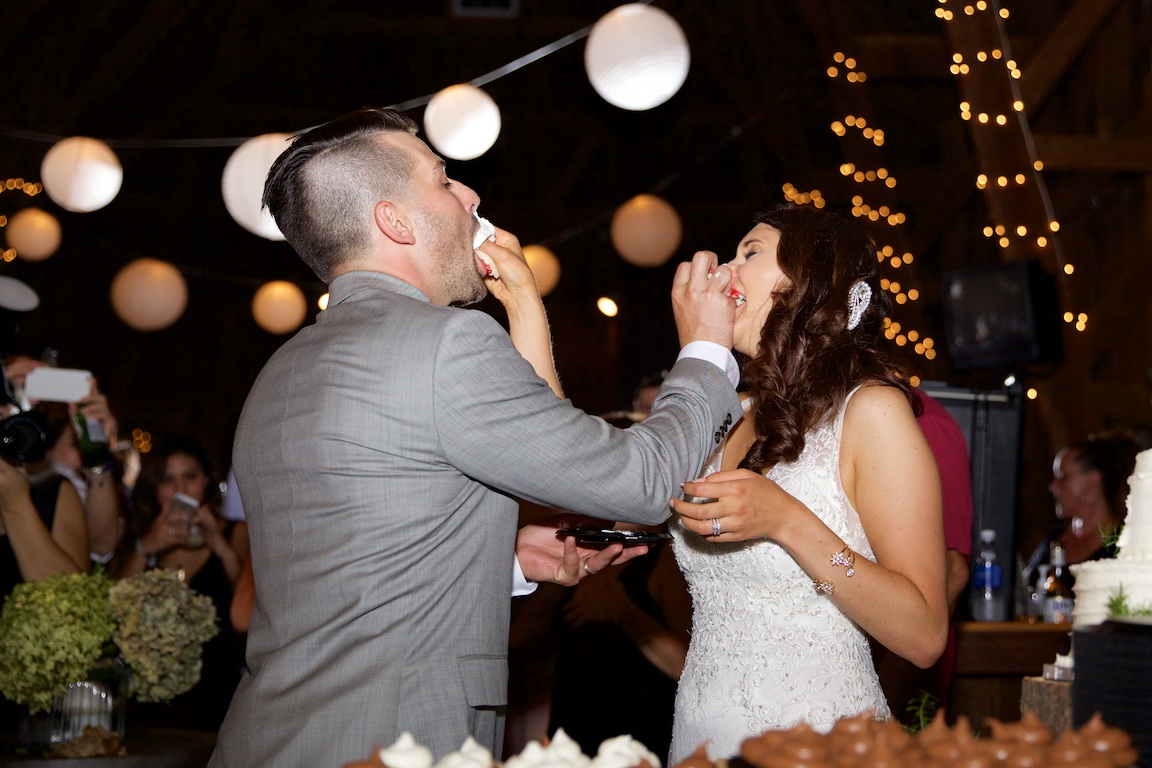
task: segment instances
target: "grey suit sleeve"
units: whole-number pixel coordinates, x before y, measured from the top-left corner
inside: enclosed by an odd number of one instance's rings
[[[448,326],[435,353],[436,364],[434,402],[436,425],[445,457],[462,472],[500,491],[538,503],[609,519],[653,524],[669,517],[668,499],[681,495],[680,483],[695,477],[742,409],[726,374],[711,363],[696,359],[681,360],[671,369],[652,414],[643,422],[622,431],[556,397],[514,348],[506,332],[490,317],[480,312],[462,312]]]

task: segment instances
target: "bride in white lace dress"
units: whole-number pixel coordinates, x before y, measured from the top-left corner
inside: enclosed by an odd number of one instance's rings
[[[944,649],[948,622],[940,486],[932,455],[915,420],[917,403],[898,367],[877,345],[888,301],[875,290],[877,258],[870,240],[854,223],[810,206],[788,206],[761,214],[729,263],[731,286],[744,297],[735,315],[735,348],[749,359],[744,371],[750,387],[745,414],[714,454],[702,481],[685,484],[685,494],[719,499],[706,505],[674,501],[674,549],[693,596],[693,636],[678,691],[670,763],[678,762],[705,742],[711,758],[733,756],[748,736],[805,722],[824,732],[838,719],[872,709],[878,718],[890,715],[873,666],[867,635],[920,666],[930,666]]]

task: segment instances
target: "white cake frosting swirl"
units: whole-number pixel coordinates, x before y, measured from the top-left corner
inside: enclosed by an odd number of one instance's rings
[[[393,744],[379,750],[379,759],[390,768],[433,768],[433,755],[430,749],[417,743],[411,733],[403,732]]]
[[[546,747],[537,741],[530,741],[520,753],[507,759],[504,763],[504,768],[587,768],[591,761],[582,751],[579,745],[561,729],[557,730]]]
[[[494,762],[492,753],[469,736],[458,751],[446,755],[437,762],[435,768],[492,768]]]
[[[640,742],[628,735],[623,735],[608,739],[601,743],[596,756],[592,761],[591,768],[633,768],[643,761],[647,761],[651,768],[661,768],[661,761]]]

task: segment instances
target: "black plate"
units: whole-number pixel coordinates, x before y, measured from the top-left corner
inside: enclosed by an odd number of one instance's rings
[[[672,534],[664,532],[656,532],[634,531],[607,529],[586,529],[571,528],[558,530],[557,534],[563,536],[574,536],[579,544],[606,544],[620,543],[626,546],[647,545],[670,539]]]

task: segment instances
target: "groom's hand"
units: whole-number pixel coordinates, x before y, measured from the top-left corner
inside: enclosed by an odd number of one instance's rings
[[[697,251],[690,262],[684,262],[679,265],[675,274],[671,296],[678,334],[681,348],[694,341],[709,341],[730,349],[733,343],[733,325],[736,302],[725,294],[731,279],[731,272],[727,266],[719,265],[716,254],[709,251]]]
[[[570,517],[568,523],[561,520],[551,520],[525,525],[517,533],[516,556],[524,575],[531,582],[551,582],[566,586],[573,586],[586,576],[595,574],[607,567],[624,563],[647,553],[648,547],[644,545],[625,547],[619,544],[612,544],[606,547],[587,547],[578,545],[573,536],[561,537],[557,535],[558,528],[571,527]]]

